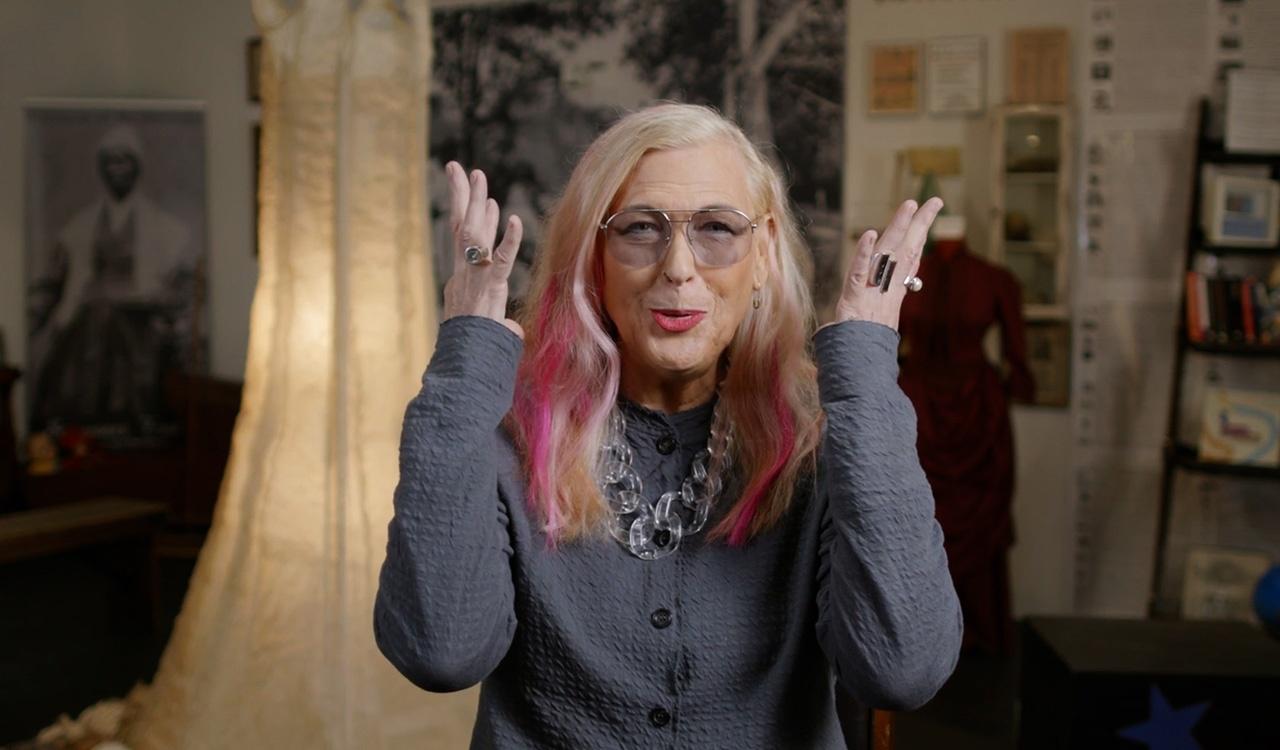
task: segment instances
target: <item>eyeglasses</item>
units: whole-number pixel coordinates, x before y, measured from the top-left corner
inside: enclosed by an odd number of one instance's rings
[[[750,249],[751,237],[757,227],[757,222],[738,209],[718,208],[693,210],[683,209],[628,209],[610,215],[598,227],[605,232],[605,247],[619,263],[630,267],[641,268],[653,265],[663,258],[673,238],[673,222],[685,223],[685,235],[698,263],[706,266],[719,267],[730,266],[742,260]],[[672,219],[668,213],[688,213],[687,219]]]

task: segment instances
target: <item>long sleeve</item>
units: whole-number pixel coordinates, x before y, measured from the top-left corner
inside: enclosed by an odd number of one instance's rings
[[[915,412],[896,382],[898,334],[889,327],[863,320],[823,327],[815,337],[820,396],[827,420],[820,450],[818,493],[827,500],[819,549],[817,592],[817,636],[841,683],[860,701],[874,707],[908,710],[926,703],[949,677],[958,659],[963,627],[961,611],[948,570],[941,528],[935,519],[932,493],[916,453]]]
[[[1015,401],[1031,402],[1035,395],[1035,383],[1027,363],[1024,321],[1022,311],[1021,289],[1018,280],[1011,274],[1000,269],[1002,277],[998,290],[997,317],[1000,333],[1002,356],[1008,367],[1006,390],[1009,397]]]
[[[405,677],[424,689],[437,692],[457,691],[477,683],[495,669],[509,649],[516,627],[507,508],[498,491],[497,456],[500,423],[512,403],[516,369],[523,346],[518,337],[496,321],[471,316],[448,319],[440,326],[435,353],[423,376],[423,386],[406,408],[400,444],[400,473],[374,610],[374,634],[380,650]]]

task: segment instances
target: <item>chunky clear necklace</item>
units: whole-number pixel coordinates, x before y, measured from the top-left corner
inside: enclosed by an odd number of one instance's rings
[[[695,534],[702,530],[708,518],[712,504],[723,488],[723,479],[729,467],[732,444],[732,429],[718,407],[714,414],[708,447],[695,455],[689,473],[679,489],[663,493],[656,502],[649,503],[643,496],[643,482],[632,465],[633,452],[626,439],[626,418],[615,405],[610,417],[607,433],[601,449],[597,474],[598,487],[610,510],[607,526],[610,533],[623,547],[641,559],[652,560],[668,556],[677,549],[683,537]]]

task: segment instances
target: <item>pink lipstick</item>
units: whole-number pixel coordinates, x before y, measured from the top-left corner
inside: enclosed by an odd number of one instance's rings
[[[665,331],[676,333],[684,332],[693,328],[704,318],[706,313],[702,311],[670,309],[652,309],[651,312],[656,323]]]

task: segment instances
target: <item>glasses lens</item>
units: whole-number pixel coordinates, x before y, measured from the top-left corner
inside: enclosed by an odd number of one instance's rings
[[[696,211],[689,220],[689,234],[701,262],[710,266],[724,266],[736,264],[744,257],[750,245],[751,223],[746,216],[736,211],[724,210]]]
[[[671,237],[671,225],[661,212],[638,210],[621,213],[613,217],[606,226],[606,240],[608,249],[618,262],[628,266],[645,267],[659,261]]]

